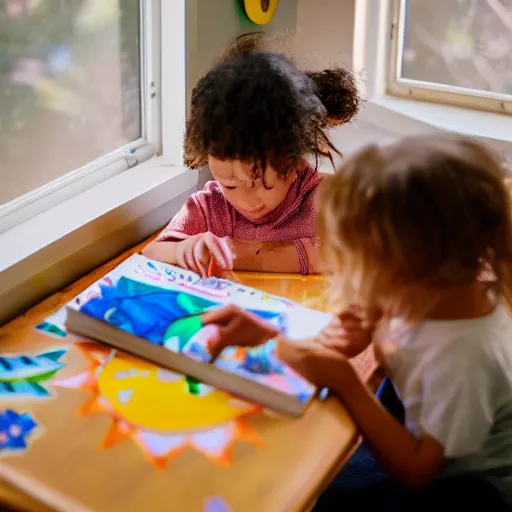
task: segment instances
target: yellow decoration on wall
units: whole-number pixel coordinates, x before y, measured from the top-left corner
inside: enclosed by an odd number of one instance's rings
[[[258,25],[265,25],[269,23],[272,19],[275,13],[277,6],[279,0],[244,0],[244,6],[247,17],[254,23]]]

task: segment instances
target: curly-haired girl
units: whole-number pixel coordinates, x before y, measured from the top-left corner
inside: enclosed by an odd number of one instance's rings
[[[318,242],[315,227],[314,198],[322,176],[304,158],[311,154],[317,162],[320,156],[332,158],[331,151],[338,153],[325,134],[323,129],[348,122],[358,111],[359,97],[355,79],[349,71],[339,68],[313,73],[303,73],[283,54],[261,51],[244,51],[240,49],[224,56],[216,66],[199,81],[192,93],[191,112],[187,125],[184,145],[185,163],[193,170],[208,165],[214,178],[202,191],[194,193],[157,239],[144,250],[144,255],[205,274],[212,259],[219,270],[256,270],[270,272],[289,272],[306,274],[317,271]]]

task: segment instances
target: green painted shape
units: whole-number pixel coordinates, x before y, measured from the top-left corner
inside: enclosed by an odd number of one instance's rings
[[[201,389],[200,387],[202,383],[198,380],[192,377],[188,376],[187,375],[185,379],[186,381],[188,393],[192,395],[200,395],[201,393]]]
[[[41,358],[45,358],[49,359],[54,362],[58,363],[60,359],[66,352],[66,350],[54,350],[56,351],[52,351],[40,354],[36,357]]]
[[[49,395],[49,391],[42,385],[37,382],[33,381],[30,381],[33,388],[35,394],[39,396],[45,396]]]
[[[244,25],[252,26],[257,25],[251,21],[248,17],[246,13],[243,0],[234,0],[234,8],[238,16],[240,22]]]
[[[180,293],[177,297],[177,301],[179,305],[183,308],[191,315],[197,315],[218,304],[218,303],[212,301],[201,297],[185,293]]]
[[[22,381],[34,383],[37,383],[48,380],[54,377],[55,375],[64,365],[63,365],[58,368],[53,369],[48,371],[44,373],[28,376],[24,376],[19,374],[14,374],[13,378],[7,377],[1,377],[0,381],[7,382],[18,382]]]
[[[202,322],[200,316],[196,315],[176,320],[169,326],[165,333],[163,338],[164,344],[169,339],[175,337],[179,338],[179,350],[182,351],[188,340],[202,328]]]
[[[50,323],[46,321],[44,321],[37,326],[36,329],[39,330],[61,337],[66,337],[68,333],[56,325]]]

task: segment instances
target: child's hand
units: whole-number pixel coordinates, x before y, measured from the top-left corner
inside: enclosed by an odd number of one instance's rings
[[[277,336],[279,332],[274,326],[255,315],[248,312],[234,305],[230,305],[223,307],[214,309],[202,314],[201,319],[203,324],[214,324],[219,327],[218,336],[209,344],[209,349],[214,359],[224,348],[230,346],[257,346]]]
[[[208,272],[208,268],[211,258],[215,258],[216,266],[223,270],[233,270],[233,253],[231,247],[230,241],[228,237],[221,238],[209,232],[192,236],[178,243],[176,250],[176,263],[181,267],[201,274],[202,277],[207,277]]]
[[[327,347],[338,351],[346,357],[350,358],[354,357],[360,353],[371,343],[373,335],[375,321],[374,314],[370,315],[355,307],[351,307],[343,312],[335,318],[321,331],[316,339],[318,342]]]
[[[311,338],[300,340],[291,340],[283,338],[278,340],[277,351],[277,356],[284,362],[310,382],[320,388],[328,387],[336,389],[345,380],[347,376],[355,377],[355,373],[351,365],[343,354],[338,350],[324,345],[318,342],[316,338]]]
[[[279,338],[279,332],[274,326],[256,316],[234,305],[231,305],[206,312],[201,317],[203,324],[216,324],[219,329],[209,345],[209,350],[214,359],[225,348],[229,346],[256,346],[278,336],[277,356],[312,383],[320,387],[335,387],[343,380],[346,375],[355,375],[350,364],[339,350],[325,345],[315,339],[295,340],[289,340],[285,338]]]

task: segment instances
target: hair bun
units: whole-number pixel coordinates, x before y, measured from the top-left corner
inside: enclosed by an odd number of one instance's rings
[[[347,123],[355,117],[359,111],[362,100],[359,91],[356,78],[353,73],[346,69],[338,67],[317,72],[305,72],[315,82],[317,89],[317,93],[327,111],[327,127],[332,127]]]
[[[359,111],[361,103],[361,98],[356,78],[352,72],[341,67],[336,67],[317,72],[309,71],[304,72],[316,83],[317,93],[327,112],[326,126],[330,128],[346,123],[353,119]],[[296,66],[295,58],[297,51],[294,46],[292,33],[287,31],[279,33],[251,32],[237,37],[221,54],[221,60],[228,57],[259,52],[279,53],[292,60]]]
[[[267,38],[266,34],[262,32],[252,32],[250,33],[242,34],[236,38],[232,44],[225,48],[221,55],[222,58],[252,53],[258,51],[264,51]]]
[[[224,48],[220,56],[221,60],[228,57],[258,52],[271,53],[276,53],[281,54],[293,61],[296,50],[293,41],[293,37],[291,31],[283,31],[278,33],[252,32],[243,34],[237,37],[231,44]]]

